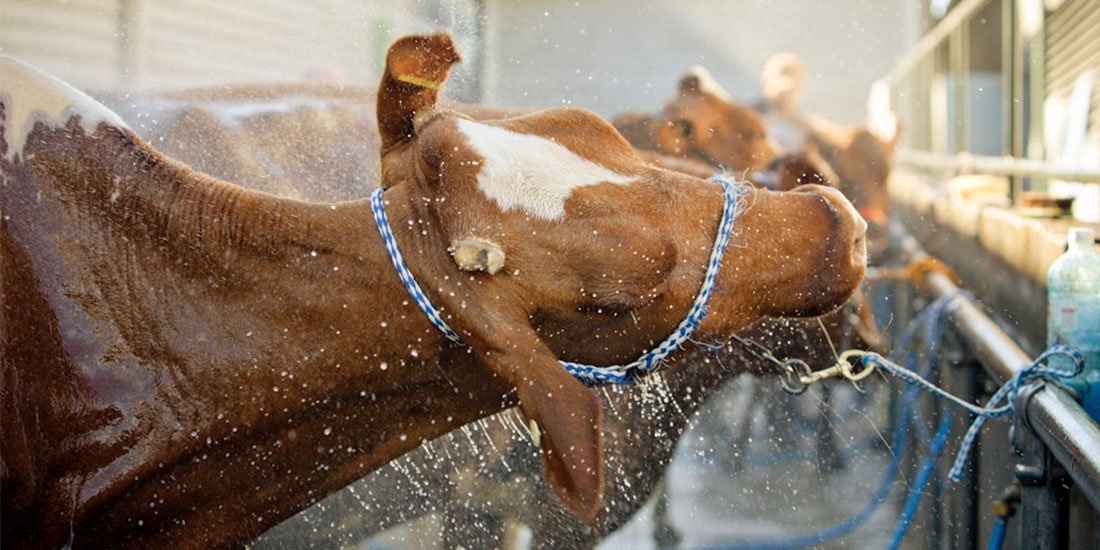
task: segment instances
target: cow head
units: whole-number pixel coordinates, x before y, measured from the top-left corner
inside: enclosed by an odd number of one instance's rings
[[[766,61],[761,77],[761,85],[765,101],[770,108],[784,115],[792,115],[797,111],[801,101],[805,82],[806,72],[805,67],[801,60],[796,54],[789,52],[783,52],[774,55]]]
[[[810,144],[835,171],[838,188],[844,193],[871,225],[869,243],[872,258],[880,257],[889,247],[889,216],[891,209],[886,183],[900,130],[896,124],[891,135],[886,137],[877,135],[864,126],[847,127],[834,124],[820,117],[810,116],[807,120]]]
[[[766,134],[765,126],[759,115],[750,108],[734,103],[727,92],[722,89],[705,68],[696,66],[680,79],[678,96],[663,107],[663,119],[657,129],[657,143],[664,154],[687,157],[703,161],[715,167],[721,166],[734,172],[762,169],[771,162],[775,154]]]
[[[404,208],[416,223],[399,231],[398,241],[449,247],[451,265],[412,266],[436,305],[455,314],[449,320],[481,364],[516,388],[523,413],[543,430],[544,468],[557,494],[581,519],[593,517],[599,503],[603,473],[599,401],[559,365],[558,358],[597,364],[628,362],[673,331],[697,293],[721,215],[722,187],[700,179],[655,168],[643,161],[609,123],[581,109],[554,109],[497,121],[479,122],[435,107],[436,90],[457,56],[448,35],[403,38],[392,47],[378,98],[386,208]],[[749,191],[749,204],[738,221],[738,237],[726,256],[702,331],[725,336],[763,315],[816,315],[842,304],[857,286],[865,270],[863,222],[839,192],[816,186],[804,186],[789,194]]]

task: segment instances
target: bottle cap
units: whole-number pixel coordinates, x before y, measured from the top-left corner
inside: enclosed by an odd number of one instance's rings
[[[1069,229],[1068,235],[1069,247],[1072,250],[1090,250],[1094,242],[1094,234],[1093,229],[1077,227]]]

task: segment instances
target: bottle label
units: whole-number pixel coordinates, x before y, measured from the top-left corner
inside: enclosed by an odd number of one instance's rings
[[[1048,328],[1052,333],[1050,343],[1058,342],[1067,344],[1084,353],[1100,351],[1100,297],[1088,297],[1072,296],[1050,296],[1050,316]]]
[[[1062,303],[1052,303],[1052,320],[1056,331],[1066,336],[1077,328],[1077,304],[1071,300],[1055,300]]]

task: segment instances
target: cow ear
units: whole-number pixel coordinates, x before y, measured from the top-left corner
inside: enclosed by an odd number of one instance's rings
[[[556,497],[582,522],[587,522],[594,518],[600,507],[604,488],[604,472],[601,405],[597,396],[571,375],[555,359],[544,366],[530,369],[517,386],[521,409],[528,420],[534,438],[540,446],[544,473]]]
[[[465,333],[466,340],[482,364],[516,388],[521,409],[527,419],[536,443],[540,447],[545,475],[559,501],[580,520],[586,522],[594,518],[600,507],[604,488],[604,473],[601,404],[596,394],[571,375],[526,322],[515,320],[527,318],[518,314],[510,317],[494,315],[494,322],[476,324],[472,332]],[[467,314],[473,313],[473,308],[467,308]]]
[[[709,95],[721,100],[727,101],[731,101],[731,97],[728,91],[723,88],[706,68],[700,65],[696,65],[689,68],[687,72],[681,77],[678,86],[680,94],[684,96],[694,94]]]
[[[699,75],[692,73],[688,73],[682,76],[678,84],[678,89],[681,94],[689,94],[701,92],[702,83]]]
[[[431,35],[414,35],[401,38],[394,43],[387,52],[386,62],[379,88],[377,102],[377,116],[383,155],[395,146],[411,138],[415,134],[414,118],[421,110],[433,107],[437,102],[439,92],[449,73],[450,67],[462,60],[449,33],[443,32]]]
[[[659,147],[662,153],[674,156],[684,156],[693,137],[694,131],[693,124],[689,121],[680,119],[681,120],[668,120],[664,121],[657,127],[656,138]]]

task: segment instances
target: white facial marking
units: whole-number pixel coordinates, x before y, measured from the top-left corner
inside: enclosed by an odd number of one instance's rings
[[[548,220],[561,219],[564,215],[564,205],[574,188],[604,183],[625,184],[633,182],[637,177],[623,175],[582,157],[562,145],[539,136],[517,133],[501,128],[459,119],[458,126],[473,148],[484,158],[477,175],[478,186],[484,194],[495,201],[504,211],[519,208],[534,216]]]
[[[696,65],[689,68],[687,74],[696,78],[699,83],[699,91],[710,94],[728,102],[732,102],[732,97],[714,78],[704,66]]]
[[[7,159],[11,159],[17,153],[22,151],[27,137],[36,122],[42,121],[53,126],[63,126],[73,115],[80,115],[83,128],[90,133],[101,121],[123,128],[127,127],[117,115],[79,90],[64,82],[32,66],[8,56],[0,54],[0,99],[5,107],[4,134],[8,144]]]

